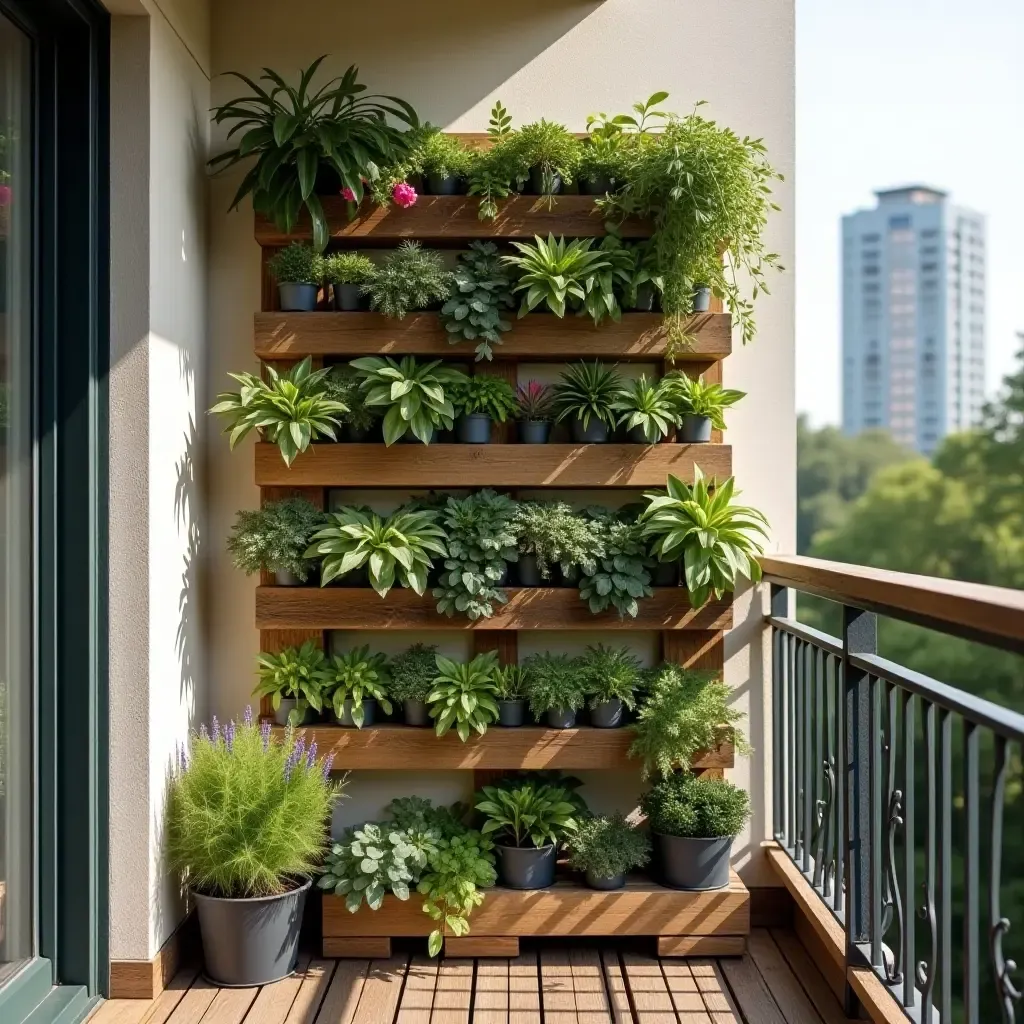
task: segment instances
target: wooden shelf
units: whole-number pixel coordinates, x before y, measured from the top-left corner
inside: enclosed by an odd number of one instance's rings
[[[635,734],[630,728],[602,729],[585,726],[564,730],[533,726],[510,728],[491,726],[483,736],[475,734],[464,744],[454,732],[438,738],[432,728],[414,728],[397,723],[359,729],[343,728],[331,725],[313,725],[300,728],[308,743],[315,741],[321,755],[333,752],[335,769],[394,770],[536,770],[540,769],[589,770],[595,769],[638,770],[639,762],[626,756]],[[735,762],[732,743],[722,743],[717,749],[697,755],[692,765],[696,770],[731,768]],[[274,733],[280,735],[285,730],[275,726]]]
[[[436,603],[429,590],[421,597],[410,590],[396,587],[383,599],[370,588],[261,586],[256,588],[256,625],[258,629],[339,630],[429,629],[471,631],[544,629],[549,630],[724,630],[732,626],[732,596],[691,609],[687,590],[682,587],[655,588],[653,597],[639,601],[638,617],[622,619],[613,611],[594,616],[575,588],[506,588],[509,603],[496,606],[493,617],[471,621],[460,615],[451,618],[436,612]]]
[[[481,238],[529,239],[534,236],[597,237],[606,235],[605,218],[590,196],[566,195],[557,197],[549,210],[547,197],[515,196],[500,202],[498,215],[494,221],[479,220],[479,201],[476,197],[456,196],[420,196],[415,205],[405,210],[395,206],[379,207],[365,202],[353,220],[348,220],[347,203],[338,196],[322,196],[321,200],[332,241],[356,243],[360,245],[395,244],[409,237],[427,242],[471,240]],[[308,215],[304,209],[292,233],[282,233],[272,221],[259,214],[255,215],[255,239],[263,247],[283,246],[294,240],[311,240],[312,232]],[[652,234],[651,223],[629,218],[618,229],[623,238],[645,238]]]
[[[264,360],[300,359],[306,356],[413,355],[452,359],[473,358],[474,342],[452,344],[436,313],[413,313],[401,321],[371,312],[318,312],[314,313],[256,313],[254,319],[255,355]],[[563,362],[573,359],[663,360],[666,352],[667,338],[661,313],[624,313],[620,321],[596,327],[589,318],[533,314],[517,320],[514,311],[508,311],[512,328],[494,348],[496,360],[535,360]],[[706,313],[693,316],[686,330],[696,338],[693,348],[675,355],[678,362],[707,361],[723,358],[732,352],[731,316],[724,313]],[[485,373],[489,363],[480,364]]]
[[[381,444],[314,444],[294,460],[290,469],[283,461],[276,445],[264,442],[255,445],[255,479],[258,486],[451,488],[494,487],[503,489],[534,488],[664,487],[668,473],[692,483],[695,463],[709,477],[722,481],[732,473],[732,447],[716,444],[548,444],[544,445],[494,444],[489,445],[397,443],[388,448]]]

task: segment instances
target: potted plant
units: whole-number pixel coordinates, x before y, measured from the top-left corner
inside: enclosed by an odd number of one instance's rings
[[[419,643],[411,646],[391,659],[389,691],[394,701],[402,703],[405,725],[417,727],[427,727],[430,723],[426,702],[437,674],[435,657],[437,653],[437,646]]]
[[[591,725],[600,728],[616,728],[623,724],[625,709],[633,710],[636,706],[634,696],[640,680],[640,662],[626,646],[611,648],[599,643],[587,647],[585,653],[578,659],[578,669],[587,698]]]
[[[516,416],[519,421],[519,442],[526,444],[547,444],[551,423],[554,417],[554,392],[550,387],[534,380],[530,380],[524,385],[518,385],[516,394],[517,402]]]
[[[517,566],[520,585],[529,587],[550,585],[552,566],[559,565],[564,579],[581,569],[585,571],[596,567],[596,560],[602,550],[597,532],[588,517],[577,513],[566,502],[518,502],[513,518],[513,527],[517,540],[519,555]]]
[[[387,693],[388,677],[386,656],[381,653],[370,654],[368,644],[343,654],[332,656],[325,667],[323,685],[325,698],[329,699],[333,710],[335,723],[343,727],[356,728],[373,725],[378,703],[389,715],[393,709]]]
[[[515,147],[520,157],[522,166],[528,170],[529,191],[535,195],[553,195],[561,192],[564,185],[572,183],[575,169],[580,157],[581,142],[562,125],[542,119],[537,122],[522,126],[515,135]]]
[[[695,467],[693,488],[669,474],[666,492],[647,492],[644,496],[648,504],[640,519],[644,536],[655,538],[653,550],[661,560],[671,562],[682,558],[684,575],[692,607],[701,607],[712,594],[718,601],[725,593],[734,591],[738,579],[744,575],[755,584],[761,579],[761,569],[757,557],[764,552],[757,535],[768,537],[767,520],[758,510],[732,503],[735,479],[731,477],[717,487],[707,484],[699,467]]]
[[[519,665],[500,666],[495,672],[495,680],[498,708],[499,708],[498,725],[505,727],[520,727],[524,724],[528,677],[526,669]]]
[[[294,242],[276,252],[267,262],[268,271],[278,284],[279,303],[282,311],[314,311],[317,306],[319,288],[324,278],[325,267],[323,259],[312,247],[299,242]]]
[[[692,307],[694,313],[702,313],[709,311],[712,293],[712,289],[708,285],[697,284],[694,288]]]
[[[475,241],[469,243],[469,249],[460,255],[454,274],[451,296],[441,308],[440,317],[451,344],[461,341],[476,341],[475,357],[477,361],[493,359],[493,345],[501,343],[502,333],[511,329],[511,324],[503,319],[503,313],[515,305],[512,280],[493,242]]]
[[[293,497],[267,503],[255,510],[239,510],[227,544],[235,565],[248,575],[262,571],[273,572],[277,586],[297,586],[306,582],[315,564],[305,557],[312,536],[325,522],[324,512],[303,497]]]
[[[457,417],[457,438],[460,443],[477,444],[486,444],[490,442],[492,424],[505,422],[517,409],[516,393],[506,379],[488,374],[475,374],[460,381],[451,387],[451,401]]]
[[[443,260],[439,253],[423,249],[419,242],[406,240],[382,260],[371,277],[362,287],[363,292],[369,295],[370,308],[389,318],[404,319],[410,312],[438,308],[450,296],[453,285],[453,274],[445,268]]]
[[[624,301],[632,310],[640,312],[650,312],[659,307],[664,286],[664,279],[658,268],[657,255],[649,239],[626,246],[632,255],[632,264],[629,274],[629,282],[625,290]]]
[[[562,373],[560,381],[555,388],[555,407],[557,411],[557,423],[569,418],[574,441],[578,443],[607,443],[610,429],[615,425],[615,404],[620,398],[623,382],[618,373],[598,361],[592,363],[581,362],[570,366]]]
[[[444,532],[437,524],[437,515],[429,511],[397,511],[385,519],[375,514],[351,506],[327,515],[327,524],[313,535],[306,557],[321,557],[321,587],[338,577],[368,565],[370,585],[384,598],[396,581],[422,595],[427,585],[427,575],[432,566],[431,555],[445,556]]]
[[[623,387],[617,400],[613,404],[612,409],[619,413],[618,425],[626,429],[628,442],[638,444],[655,444],[667,437],[673,428],[676,412],[672,393],[660,382],[648,382],[646,374],[642,374],[640,378],[627,382]]]
[[[628,141],[622,126],[603,114],[588,115],[586,123],[588,136],[581,146],[576,175],[580,194],[601,196],[611,192],[624,181],[627,163],[626,152]]]
[[[427,195],[455,195],[466,192],[466,179],[472,163],[472,153],[458,137],[436,130],[427,135],[420,144],[417,153],[418,162],[424,177]]]
[[[363,289],[372,279],[376,268],[370,259],[355,252],[338,252],[325,258],[323,264],[323,280],[332,286],[334,306],[337,311],[357,311],[365,308],[368,304],[365,299]]]
[[[647,545],[641,535],[641,527],[634,521],[621,519],[619,514],[590,507],[587,512],[595,539],[597,554],[593,562],[581,566],[579,588],[580,598],[586,602],[592,614],[601,614],[611,608],[615,610],[621,619],[628,615],[635,618],[639,610],[639,600],[652,597],[650,568],[655,563],[648,553]]]
[[[365,406],[384,409],[383,434],[385,445],[390,446],[408,433],[428,445],[439,428],[453,430],[455,410],[444,389],[464,381],[465,374],[436,360],[420,364],[410,355],[397,360],[390,357],[371,356],[354,360],[350,363],[361,375]]]
[[[549,728],[566,729],[575,727],[577,713],[584,705],[586,692],[579,661],[563,653],[543,653],[530,656],[523,663],[527,676],[527,691],[530,710],[537,722],[543,717]]]
[[[605,254],[592,248],[594,239],[576,239],[569,241],[549,235],[547,241],[536,235],[534,243],[511,242],[520,254],[502,257],[503,262],[517,271],[517,283],[513,291],[523,293],[518,316],[523,317],[541,305],[559,317],[564,317],[567,303],[574,302],[580,307],[586,300],[589,286],[598,272],[609,267],[609,262]]]
[[[499,709],[495,699],[496,695],[495,675],[498,667],[496,651],[489,651],[478,655],[467,663],[459,663],[438,654],[435,659],[437,671],[431,691],[427,697],[429,716],[435,720],[435,731],[438,736],[444,736],[453,725],[463,743],[468,740],[471,729],[482,735],[486,732],[487,726],[498,718]]]
[[[672,775],[656,783],[641,799],[641,806],[648,819],[652,834],[655,867],[660,881],[671,888],[695,891],[719,889],[728,885],[732,842],[750,817],[748,793],[723,779],[698,777],[687,772]]]
[[[649,860],[651,844],[648,835],[631,824],[620,814],[581,819],[577,831],[570,836],[567,842],[569,850],[569,867],[584,873],[587,884],[596,890],[616,890],[624,887],[627,872],[645,866]]]
[[[529,890],[545,888],[553,884],[557,846],[567,835],[576,829],[576,808],[565,789],[538,781],[526,780],[512,787],[484,786],[475,804],[476,810],[486,817],[480,831],[485,835],[495,834],[495,841],[499,881],[508,887]]]
[[[276,653],[262,651],[258,656],[258,681],[252,695],[260,698],[270,696],[277,724],[294,726],[306,724],[312,719],[312,712],[322,711],[322,695],[326,662],[323,651],[311,640],[307,640],[299,647],[288,647]]]
[[[348,411],[339,415],[344,433],[343,439],[351,443],[367,443],[378,430],[382,414],[378,407],[367,407],[361,384],[362,378],[359,372],[349,364],[336,364],[330,367],[330,371],[325,379],[325,390],[330,397],[346,406]]]
[[[196,904],[203,947],[205,975],[218,985],[255,987],[276,981],[294,972],[305,898],[329,837],[330,814],[344,784],[331,781],[331,757],[321,760],[289,731],[282,742],[271,742],[269,722],[257,726],[248,707],[239,726],[232,720],[223,731],[216,722],[190,737],[187,751],[182,749],[170,778],[167,803],[166,849],[170,866],[188,888]]]
[[[689,771],[695,756],[700,752],[714,749],[726,735],[730,737],[735,749],[742,754],[749,753],[750,747],[739,725],[744,715],[730,705],[733,695],[728,686],[713,672],[690,670],[674,664],[666,663],[647,673],[645,697],[633,726],[635,737],[628,756],[641,759],[641,776],[646,778],[656,771],[664,778],[678,771]]]
[[[677,407],[676,413],[680,426],[680,439],[685,443],[706,443],[710,441],[712,428],[725,429],[723,410],[732,406],[745,396],[744,392],[723,388],[719,383],[706,383],[702,376],[691,378],[684,373],[674,371],[664,378],[663,383],[667,392],[674,396]]]

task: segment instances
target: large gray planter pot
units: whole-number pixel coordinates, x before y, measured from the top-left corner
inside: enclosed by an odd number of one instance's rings
[[[682,417],[680,429],[680,439],[682,443],[710,443],[712,426],[710,417],[687,414]]]
[[[531,847],[523,848],[495,845],[499,883],[514,889],[530,890],[546,888],[553,884],[556,864],[556,848],[554,844],[539,848]]]
[[[621,699],[614,698],[599,704],[590,710],[590,724],[597,728],[618,728],[623,724],[624,714],[624,705]]]
[[[670,836],[652,833],[654,861],[659,879],[666,886],[682,890],[703,891],[723,888],[729,885],[731,852],[733,837],[729,836],[709,839]]]
[[[585,872],[585,879],[589,887],[596,890],[607,891],[622,889],[625,885],[626,877],[624,873],[608,877],[603,877],[595,875],[592,871]]]
[[[458,176],[443,176],[439,174],[428,174],[425,181],[427,194],[439,196],[460,194],[463,190],[462,181]]]
[[[348,283],[337,283],[332,286],[335,309],[339,311],[358,311],[363,309],[368,299],[362,295],[360,286]]]
[[[275,722],[279,725],[284,726],[288,724],[288,718],[289,714],[297,705],[297,700],[290,698],[282,698],[279,706],[275,713]],[[297,724],[300,725],[305,725],[313,721],[314,715],[313,709],[307,706],[302,718]]]
[[[522,444],[548,444],[551,424],[546,421],[538,421],[528,420],[519,422],[519,439]]]
[[[607,443],[609,435],[609,428],[605,423],[592,416],[585,429],[581,418],[575,417],[572,421],[571,426],[573,441],[577,443]]]
[[[333,718],[337,725],[348,728],[357,728],[352,716],[353,701],[345,699],[341,715],[334,713]],[[363,697],[362,704],[364,715],[362,727],[372,726],[376,718],[377,703],[375,699]]]
[[[282,311],[300,311],[307,312],[316,310],[318,292],[318,286],[314,284],[285,282],[278,283],[279,303]]]
[[[403,701],[403,712],[405,725],[420,728],[431,725],[426,703],[422,700],[416,699],[407,699]]]
[[[516,564],[519,585],[525,587],[539,587],[545,584],[540,572],[536,554],[525,554],[521,553]]]
[[[709,287],[700,285],[695,288],[693,298],[693,312],[698,313],[708,312],[711,299],[711,290]]]
[[[275,579],[275,585],[285,587],[303,586],[303,582],[293,573],[287,570],[277,570],[274,575]]]
[[[206,976],[211,981],[223,987],[253,987],[268,984],[286,977],[294,972],[305,900],[312,881],[307,879],[300,887],[281,895],[244,899],[215,898],[194,892],[202,940]]]
[[[498,699],[499,712],[498,725],[504,727],[520,727],[524,724],[525,716],[525,703],[523,699],[506,700]]]
[[[457,438],[460,444],[490,444],[491,432],[491,419],[485,414],[470,414],[460,417],[457,423]]]
[[[545,722],[549,728],[558,729],[567,729],[574,728],[576,724],[576,711],[570,708],[552,708],[545,711]]]

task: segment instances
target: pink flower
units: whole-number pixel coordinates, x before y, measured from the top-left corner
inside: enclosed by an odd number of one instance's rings
[[[10,187],[6,185],[0,185],[0,207],[5,207],[11,204],[12,192]]]
[[[415,204],[418,198],[417,193],[413,187],[403,182],[394,186],[392,193],[392,197],[396,204],[403,208],[408,208]]]
[[[349,187],[347,186],[341,189],[341,197],[350,202],[356,201],[356,197],[354,191]]]

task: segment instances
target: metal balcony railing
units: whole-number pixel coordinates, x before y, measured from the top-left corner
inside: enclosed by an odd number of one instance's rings
[[[1024,593],[807,559],[766,557],[762,564],[771,589],[774,837],[845,929],[847,966],[873,969],[910,1020],[930,1024],[1015,1022],[1021,995],[1008,945],[1024,951],[1024,919],[1011,923],[1000,908],[1010,885],[1021,894],[1022,878],[1004,876],[1002,863],[1008,835],[1019,852],[1024,843],[1023,715],[897,665],[877,655],[877,615],[897,619],[1018,653],[1024,652]],[[830,636],[791,618],[791,590],[827,599],[842,606],[841,637]],[[856,1008],[853,992],[847,991],[848,1014]]]

